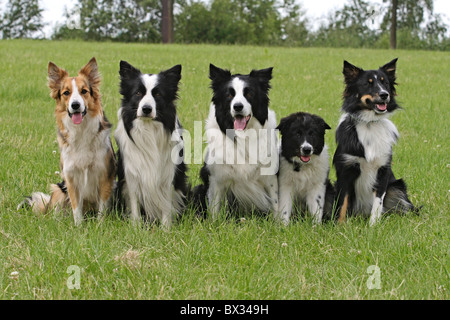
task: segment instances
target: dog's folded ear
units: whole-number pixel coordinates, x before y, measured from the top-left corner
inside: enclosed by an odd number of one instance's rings
[[[288,116],[281,119],[279,125],[275,128],[278,129],[282,133],[289,129],[289,128],[292,123],[296,118],[292,115],[290,116]]]
[[[120,68],[119,73],[121,78],[124,79],[129,79],[141,74],[140,70],[134,67],[126,61],[121,60],[120,63]]]
[[[61,82],[64,78],[68,76],[68,73],[64,70],[55,65],[53,62],[49,62],[48,67],[48,86],[51,90],[50,95],[53,99],[56,99],[60,97]]]
[[[332,128],[327,124],[323,118],[317,116],[316,118],[315,116],[316,123],[325,130],[328,130]]]
[[[344,78],[346,83],[351,83],[357,79],[360,74],[363,70],[364,69],[359,68],[344,60],[343,69]]]

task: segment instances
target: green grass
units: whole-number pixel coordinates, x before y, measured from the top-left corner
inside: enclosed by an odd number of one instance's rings
[[[448,299],[450,287],[449,274],[449,175],[450,171],[449,148],[450,54],[439,52],[306,48],[290,48],[195,45],[160,45],[35,41],[0,41],[0,299]],[[388,216],[372,229],[363,219],[350,219],[346,225],[315,225],[308,219],[283,227],[269,219],[247,215],[244,219],[221,219],[215,222],[196,220],[190,212],[167,232],[159,227],[135,228],[125,221],[110,215],[104,222],[88,221],[76,228],[70,216],[37,216],[26,210],[17,212],[15,208],[23,196],[35,191],[47,191],[49,184],[58,181],[59,159],[52,102],[46,83],[48,61],[53,61],[73,74],[89,61],[92,56],[96,56],[103,79],[101,90],[106,114],[115,126],[120,102],[118,87],[119,60],[125,60],[147,72],[157,72],[179,63],[183,65],[178,111],[184,127],[193,134],[194,121],[203,121],[207,116],[211,94],[208,76],[209,63],[244,74],[255,68],[275,67],[270,95],[272,108],[276,110],[278,119],[295,111],[305,111],[319,114],[334,128],[327,133],[326,140],[332,154],[335,148],[334,131],[338,122],[343,84],[341,71],[343,59],[367,69],[375,68],[398,56],[398,101],[405,108],[392,118],[402,136],[394,151],[393,168],[396,176],[405,178],[413,203],[424,206],[422,216]],[[366,271],[375,264],[380,270],[381,289],[368,289],[366,284],[371,275]],[[79,267],[80,289],[68,289],[67,282],[71,275],[67,270],[72,265]],[[197,184],[200,165],[190,165],[189,177],[192,184]],[[331,179],[335,181],[335,172],[330,170]]]

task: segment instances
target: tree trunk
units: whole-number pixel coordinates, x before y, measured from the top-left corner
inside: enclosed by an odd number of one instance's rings
[[[172,43],[173,41],[173,0],[162,0],[162,39],[163,43]]]
[[[397,45],[397,39],[396,35],[397,31],[397,14],[398,0],[392,0],[392,5],[391,20],[390,39],[390,48],[392,49],[396,49]]]

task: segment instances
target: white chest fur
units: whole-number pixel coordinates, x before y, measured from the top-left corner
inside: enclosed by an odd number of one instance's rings
[[[269,189],[273,188],[275,194],[277,187],[276,174],[279,166],[278,147],[278,139],[276,133],[276,117],[273,111],[269,109],[269,117],[263,127],[255,118],[251,119],[245,131],[230,131],[234,138],[227,137],[220,129],[215,117],[215,106],[211,104],[210,113],[206,123],[206,134],[208,141],[208,146],[206,151],[205,162],[210,172],[212,188],[231,191],[242,205],[249,208],[253,206],[265,211],[271,209],[274,196],[270,195]]]
[[[66,124],[66,128],[68,128],[67,145],[61,146],[61,155],[63,162],[63,177],[70,177],[80,193],[81,198],[91,202],[98,203],[98,197],[99,177],[107,170],[105,158],[110,144],[110,129],[105,129],[99,132],[100,117],[94,118],[90,118],[88,114],[80,125],[73,125],[69,118]]]
[[[397,141],[399,134],[397,129],[393,123],[387,119],[383,119],[379,121],[367,123],[363,122],[356,124],[356,129],[358,136],[360,142],[364,148],[365,156],[364,158],[346,155],[347,161],[359,163],[360,167],[361,173],[355,183],[356,203],[356,209],[361,212],[369,214],[373,204],[373,190],[376,182],[378,171],[381,167],[387,165],[390,161],[393,146]]]
[[[172,141],[172,137],[163,126],[160,122],[148,119],[143,120],[138,118],[133,121],[133,127],[130,131],[134,141],[134,143],[128,136],[120,115],[122,110],[119,110],[119,121],[118,126],[115,132],[115,137],[119,144],[124,170],[125,178],[124,195],[129,206],[132,210],[132,214],[139,215],[133,207],[138,204],[144,208],[149,218],[154,219],[162,219],[168,223],[174,213],[180,210],[182,202],[182,195],[178,194],[174,191],[173,182],[176,167],[172,158],[172,151],[175,145],[182,143],[181,139],[176,141]]]

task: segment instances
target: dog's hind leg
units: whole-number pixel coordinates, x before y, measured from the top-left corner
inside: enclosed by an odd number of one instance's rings
[[[399,179],[394,181],[389,184],[387,190],[383,205],[386,212],[392,211],[400,213],[405,214],[411,211],[411,212],[419,215],[420,207],[415,207],[411,202],[408,197],[407,192],[407,188],[405,182],[401,179]]]

